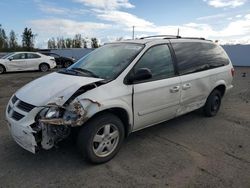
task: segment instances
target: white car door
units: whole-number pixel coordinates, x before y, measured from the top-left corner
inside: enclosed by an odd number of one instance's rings
[[[133,96],[134,120],[134,125],[133,130],[137,130],[172,118],[176,116],[177,109],[180,107],[180,78],[176,75],[174,65],[170,51],[168,45],[163,44],[161,45],[153,46],[147,51],[137,63],[133,69],[134,73],[142,68],[146,68],[150,70],[152,74],[152,78],[142,81],[137,82],[139,83],[134,83],[133,88],[134,91]]]
[[[27,65],[27,70],[39,70],[39,66],[42,61],[41,58],[41,56],[35,53],[27,53],[27,60],[26,67]]]
[[[17,53],[19,54],[15,54],[8,58],[9,59],[11,60],[6,64],[9,71],[21,71],[26,70],[26,54],[24,53]]]

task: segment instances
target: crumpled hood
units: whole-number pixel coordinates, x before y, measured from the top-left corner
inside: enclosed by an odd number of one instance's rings
[[[93,83],[104,79],[88,77],[77,76],[58,73],[55,72],[37,79],[29,83],[16,92],[16,96],[21,100],[27,103],[37,106],[43,106],[51,102],[54,102],[60,98],[60,102],[63,103],[67,101],[79,88],[85,85]]]

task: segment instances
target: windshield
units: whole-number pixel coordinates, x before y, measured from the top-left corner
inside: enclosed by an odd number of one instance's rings
[[[66,69],[64,73],[71,74],[73,74],[73,72],[76,72],[81,75],[93,77],[102,78],[108,80],[116,78],[134,59],[143,48],[145,46],[140,44],[124,43],[120,43],[118,44],[108,44],[95,50],[81,59],[76,63],[71,66],[67,69]]]
[[[10,56],[14,54],[15,53],[9,53],[7,54],[0,58],[5,59],[6,59]]]

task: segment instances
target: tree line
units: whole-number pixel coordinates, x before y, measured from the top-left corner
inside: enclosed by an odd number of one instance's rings
[[[87,38],[83,38],[81,34],[77,34],[72,38],[57,37],[56,40],[53,36],[52,38],[48,40],[48,49],[72,48],[86,48],[88,47],[88,43],[90,43],[91,48],[98,48],[100,46],[98,42],[97,38],[93,38],[89,39]]]
[[[35,43],[35,39],[37,38],[37,34],[34,34],[31,28],[24,28],[24,31],[23,31],[21,36],[22,40],[21,39],[21,44],[18,43],[18,37],[14,30],[11,30],[9,34],[7,35],[4,29],[0,23],[0,52],[22,51],[33,51],[37,50],[34,45]],[[90,38],[92,39],[82,37],[81,34],[76,34],[73,38],[69,38],[59,37],[56,38],[52,37],[52,38],[48,40],[47,45],[48,49],[72,48],[86,48],[91,45],[91,48],[98,48],[100,45],[97,38]]]
[[[9,51],[27,50],[30,51],[34,50],[34,43],[36,35],[32,32],[31,28],[25,28],[21,36],[22,38],[22,43],[20,46],[18,43],[17,35],[12,29],[10,32],[8,36],[7,35],[4,29],[0,23],[0,51],[8,52]]]

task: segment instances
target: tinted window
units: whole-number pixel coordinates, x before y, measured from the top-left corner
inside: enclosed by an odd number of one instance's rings
[[[167,45],[159,45],[149,49],[138,62],[135,66],[134,68],[134,72],[141,68],[147,68],[151,70],[152,74],[152,79],[150,80],[155,80],[167,78],[172,77],[175,75],[172,59],[170,51]]]
[[[12,56],[14,60],[23,59],[27,58],[26,57],[25,53],[20,53]]]
[[[174,49],[176,56],[178,64],[180,74],[186,74],[194,72],[198,72],[200,71],[218,67],[223,66],[229,64],[229,60],[226,54],[223,49],[219,46],[215,44],[211,43],[191,42],[186,42],[184,43],[173,43],[172,45]]]
[[[30,59],[39,58],[41,57],[37,54],[29,53],[27,53],[27,58]]]

